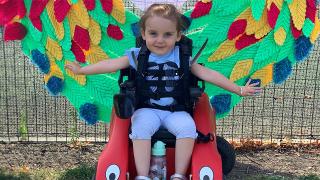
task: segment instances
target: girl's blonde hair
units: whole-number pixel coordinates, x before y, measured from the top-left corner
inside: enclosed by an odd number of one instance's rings
[[[172,21],[172,22],[176,22],[177,27],[176,28],[179,33],[182,29],[183,24],[180,12],[177,9],[174,5],[170,4],[152,4],[146,11],[140,20],[140,26],[143,31],[145,30],[145,26],[146,20],[150,17],[158,16]]]

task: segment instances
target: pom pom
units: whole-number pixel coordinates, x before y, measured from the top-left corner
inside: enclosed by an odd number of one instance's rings
[[[114,25],[110,24],[109,24],[107,28],[107,32],[108,36],[117,40],[121,40],[123,38],[123,34],[119,26]]]
[[[22,40],[25,36],[27,32],[26,28],[21,23],[15,22],[16,23],[8,24],[6,25],[4,31],[4,39],[5,41],[14,40]]]
[[[74,40],[81,48],[85,50],[89,50],[90,43],[90,39],[88,30],[85,29],[77,25],[75,28],[74,36]]]
[[[97,108],[94,104],[88,103],[84,103],[86,104],[81,105],[80,110],[80,117],[84,119],[88,124],[95,124],[98,120],[98,112]]]
[[[83,0],[83,1],[85,5],[88,10],[93,10],[95,7],[95,0]]]
[[[231,40],[235,38],[239,35],[243,33],[244,33],[245,30],[247,25],[247,21],[244,19],[240,19],[232,23],[229,29],[228,34],[228,39]]]
[[[76,42],[72,40],[72,43],[71,50],[75,56],[77,61],[83,63],[87,62],[85,60],[85,55],[81,48],[80,47]]]
[[[37,50],[32,50],[31,55],[32,53],[32,59],[33,63],[37,65],[41,71],[42,72],[46,74],[49,72],[50,67],[50,63],[46,55],[42,54],[39,50],[35,49]]]
[[[205,3],[200,1],[198,1],[195,5],[190,17],[193,18],[197,18],[205,15],[209,13],[212,7],[212,2]]]
[[[231,101],[231,95],[229,94],[219,94],[221,95],[217,95],[210,99],[210,104],[211,102],[212,108],[213,106],[217,114],[222,114],[228,112],[231,108],[230,109]]]
[[[54,76],[53,76],[51,77],[50,77],[48,81],[46,86],[48,90],[50,93],[50,94],[54,95],[58,95],[61,91],[62,93],[63,87],[63,83],[64,83],[62,79],[58,77]]]
[[[137,23],[132,23],[131,25],[131,29],[135,37],[137,37],[141,36],[140,28],[139,23],[139,22],[135,22]]]
[[[305,36],[300,36],[295,42],[295,56],[296,60],[300,62],[301,61],[305,59],[309,53],[312,48],[312,42],[311,44],[310,39]]]
[[[113,6],[113,0],[100,0],[103,10],[108,14],[110,14],[112,10]]]
[[[280,61],[280,62],[274,64],[273,69],[273,82],[276,84],[280,84],[286,80],[292,72],[292,65],[288,58],[284,58],[286,59]]]
[[[68,13],[71,7],[71,6],[68,2],[68,0],[55,0],[54,3],[54,14],[56,18],[57,21],[61,23],[64,19]]]

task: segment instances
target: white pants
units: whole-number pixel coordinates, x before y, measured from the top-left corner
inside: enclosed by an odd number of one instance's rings
[[[131,133],[129,137],[134,140],[137,139],[147,139],[145,140],[151,139],[151,137],[160,127],[164,127],[166,129],[171,133],[176,136],[176,139],[185,138],[191,138],[196,139],[197,135],[196,128],[194,121],[190,114],[184,111],[180,111],[174,112],[156,109],[150,108],[142,108],[137,110],[136,110],[131,118],[132,123],[131,128]]]

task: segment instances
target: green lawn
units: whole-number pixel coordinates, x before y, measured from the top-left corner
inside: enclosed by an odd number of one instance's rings
[[[3,169],[0,169],[0,179],[3,180],[91,180],[92,177],[94,173],[94,168],[89,166],[85,164],[83,164],[75,168],[62,171],[62,170],[47,169],[31,170],[23,170],[11,171]],[[246,174],[245,176],[241,177],[241,180],[292,180],[292,177],[278,176],[258,175],[254,175]],[[295,178],[298,180],[320,180],[320,176],[312,175],[308,175],[306,176],[302,176]],[[231,177],[230,179],[235,179]]]

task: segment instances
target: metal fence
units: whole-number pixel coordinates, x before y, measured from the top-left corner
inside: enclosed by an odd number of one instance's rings
[[[38,142],[47,141],[68,141],[77,139],[88,141],[105,142],[108,138],[108,125],[102,123],[92,126],[78,119],[78,116],[73,107],[62,97],[53,97],[48,94],[44,87],[43,78],[41,74],[34,68],[29,59],[22,54],[21,48],[19,42],[4,42],[2,38],[4,30],[0,29],[0,133],[0,141],[34,141]],[[318,40],[309,59],[296,65],[292,76],[284,84],[276,86],[272,84],[265,88],[261,96],[253,98],[245,98],[232,112],[228,117],[217,122],[218,134],[226,138],[235,140],[240,139],[246,139],[266,141],[286,139],[311,142],[311,140],[320,140],[320,72],[319,68],[320,48],[320,44]]]

